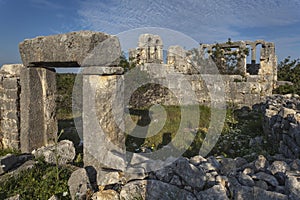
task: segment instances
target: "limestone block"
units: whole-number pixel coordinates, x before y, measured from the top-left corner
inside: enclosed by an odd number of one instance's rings
[[[19,49],[24,66],[36,66],[59,67],[69,67],[90,66],[94,65],[99,66],[114,66],[119,64],[119,60],[121,53],[120,44],[118,38],[101,32],[83,31],[76,32],[40,37],[25,40],[19,44]]]
[[[185,190],[170,184],[155,180],[143,180],[141,181],[134,181],[130,182],[123,187],[120,193],[120,197],[125,200],[138,199],[144,200],[149,199],[162,199],[166,200],[181,199],[192,200],[197,199],[194,194]]]
[[[42,157],[44,157],[45,161],[46,162],[52,164],[56,164],[56,157],[58,154],[58,159],[57,161],[59,165],[63,165],[69,163],[73,161],[75,157],[75,150],[74,146],[72,142],[68,140],[62,140],[56,144],[43,147],[39,148],[38,149],[33,151],[33,155],[37,158]]]
[[[68,181],[68,184],[70,193],[72,200],[79,199],[86,199],[86,195],[88,188],[89,190],[90,183],[88,175],[85,169],[84,168],[80,168],[72,173]]]
[[[24,65],[22,64],[4,64],[1,68],[0,72],[1,70],[1,72],[5,72],[10,74],[13,75],[20,76],[21,70],[23,67],[24,69]]]
[[[20,109],[22,114],[21,121],[21,134],[20,132],[21,150],[23,152],[30,152],[34,149],[53,143],[57,133],[56,106],[55,100],[56,84],[56,79],[55,72],[51,70],[44,68],[26,68],[22,70],[20,80],[21,86],[20,105]]]
[[[216,200],[229,200],[229,199],[226,194],[226,188],[225,188],[221,185],[216,185],[206,190],[202,191],[197,194],[197,199]]]
[[[83,75],[83,130],[84,152],[84,166],[93,166],[98,171],[100,171],[102,167],[120,170],[125,170],[125,136],[122,130],[123,122],[123,92],[122,85],[118,85],[119,81],[122,81],[123,76],[115,75],[110,76],[88,75]]]

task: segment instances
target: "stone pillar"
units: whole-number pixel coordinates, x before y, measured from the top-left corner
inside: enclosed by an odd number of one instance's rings
[[[21,85],[21,96],[20,101],[21,115],[21,132],[20,136],[21,146],[21,152],[29,152],[42,146],[54,143],[54,140],[57,136],[57,130],[56,107],[55,99],[56,87],[56,75],[55,70],[52,70],[44,68],[40,68],[26,68],[22,70],[20,79]]]
[[[118,67],[96,67],[99,69],[106,69],[111,72],[106,72],[106,75],[102,74],[105,70],[99,73],[93,73],[87,72],[84,68],[83,77],[83,130],[84,152],[84,166],[93,166],[98,173],[103,168],[107,168],[119,170],[124,170],[125,164],[125,142],[124,125],[123,112],[124,114],[123,91],[123,69]]]
[[[3,65],[0,71],[0,149],[2,148],[6,149],[7,148],[12,149],[19,150],[20,146],[20,89],[21,91],[20,84],[20,71],[23,66],[22,64],[12,64],[8,65]]]

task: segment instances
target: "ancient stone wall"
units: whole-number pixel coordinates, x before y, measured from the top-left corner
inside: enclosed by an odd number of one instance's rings
[[[20,147],[20,94],[21,90],[20,83],[20,72],[24,65],[3,65],[0,71],[0,143],[0,147],[4,148],[19,149]]]
[[[300,158],[300,97],[297,95],[292,95],[276,95],[272,96],[267,99],[264,111],[264,131],[266,135],[270,140],[274,141],[274,145],[278,148],[278,151],[288,158]]]
[[[224,86],[224,94],[227,103],[232,104],[238,107],[246,106],[250,107],[255,104],[263,102],[267,96],[271,95],[273,90],[277,85],[277,59],[275,53],[275,48],[273,43],[258,40],[253,42],[249,41],[243,41],[209,45],[205,44],[200,45],[199,49],[195,49],[188,51],[179,46],[170,46],[168,50],[167,60],[167,64],[162,63],[147,59],[140,59],[139,53],[135,50],[130,50],[130,61],[136,63],[139,70],[148,73],[149,77],[154,85],[148,85],[148,91],[135,92],[131,100],[131,105],[136,107],[160,103],[167,105],[182,105],[182,98],[188,96],[196,96],[196,103],[209,105],[211,102],[210,91],[221,90],[220,85]],[[231,54],[237,55],[236,60],[237,61],[236,68],[227,74],[221,71],[220,67],[223,63],[212,64],[207,57],[212,57],[214,49],[217,45],[221,50],[224,55]],[[256,60],[256,49],[258,44],[262,44],[259,63]],[[246,63],[247,52],[251,50],[251,64]],[[151,38],[155,36],[146,34],[139,37],[141,38]],[[220,71],[214,70],[213,65]],[[221,78],[218,78],[219,71],[221,74]],[[158,88],[157,83],[163,86]],[[192,90],[186,90],[189,86]]]

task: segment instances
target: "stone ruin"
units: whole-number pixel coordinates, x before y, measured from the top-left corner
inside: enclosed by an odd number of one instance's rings
[[[219,44],[201,44],[198,49],[193,49],[188,51],[179,46],[169,46],[167,53],[166,64],[162,63],[161,51],[154,51],[153,49],[159,49],[155,43],[147,42],[156,40],[160,41],[160,48],[162,45],[162,40],[158,35],[145,34],[140,36],[137,48],[129,51],[130,62],[137,65],[142,71],[145,71],[153,77],[151,82],[162,83],[167,88],[173,91],[168,93],[166,90],[156,87],[148,88],[153,90],[153,93],[142,94],[136,93],[136,98],[132,98],[132,104],[137,107],[147,105],[163,103],[167,105],[171,105],[184,104],[181,100],[190,93],[196,94],[196,100],[198,104],[211,104],[210,90],[220,90],[220,80],[224,86],[226,102],[233,104],[238,107],[246,106],[250,107],[255,104],[263,102],[272,92],[277,86],[277,60],[274,43],[258,40],[253,42],[249,41],[230,42]],[[213,68],[208,58],[213,57],[213,50],[218,47],[224,56],[230,54],[237,55],[236,62],[236,68],[221,74],[221,79],[216,78],[222,70],[217,64],[218,72]],[[192,91],[183,92],[176,95],[171,94],[179,90],[185,91],[187,87],[183,84],[185,79],[191,85]],[[251,63],[247,65],[247,57],[246,52],[251,52]],[[261,45],[259,62],[256,57],[258,45]],[[148,54],[144,52],[141,60],[141,51],[145,51],[148,49],[153,50]],[[157,90],[165,95],[157,95]],[[170,76],[170,79],[166,79],[165,76]],[[222,61],[227,62],[223,57]]]
[[[124,135],[122,131],[123,105],[117,105],[113,104],[115,98],[123,95],[122,84],[118,84],[120,80],[124,79],[124,70],[118,66],[121,50],[118,38],[103,33],[87,31],[69,33],[36,38],[23,41],[19,46],[21,57],[24,64],[10,65],[4,65],[0,72],[0,134],[1,148],[8,148],[19,149],[23,152],[30,152],[35,149],[53,143],[57,133],[57,127],[55,97],[56,88],[55,71],[54,67],[83,67],[82,79],[84,90],[82,96],[87,98],[83,98],[82,119],[82,128],[84,144],[84,161],[85,169],[78,169],[71,177],[69,182],[75,182],[75,186],[69,186],[73,198],[78,189],[78,180],[83,181],[79,189],[86,187],[90,180],[86,173],[92,168],[96,175],[96,185],[117,185],[126,181],[119,195],[115,190],[104,190],[99,192],[112,192],[110,197],[130,199],[137,194],[141,194],[144,198],[162,198],[161,190],[177,196],[169,197],[169,199],[190,197],[190,199],[218,198],[227,199],[229,195],[235,199],[249,199],[261,197],[261,199],[288,199],[287,195],[292,194],[291,199],[297,199],[299,186],[290,184],[291,181],[297,182],[295,176],[289,176],[286,180],[288,193],[284,192],[284,183],[279,183],[275,179],[277,171],[282,170],[285,174],[286,169],[278,166],[272,176],[268,174],[266,158],[260,158],[256,161],[249,163],[241,158],[231,159],[220,158],[220,163],[214,157],[204,158],[197,156],[189,160],[181,158],[167,168],[151,173],[127,174],[123,172]],[[191,53],[178,46],[169,47],[166,64],[163,64],[163,43],[159,36],[147,34],[139,38],[138,48],[130,51],[131,62],[135,62],[140,69],[150,73],[158,83],[163,83],[167,88],[175,90],[185,88],[184,82],[180,79],[188,80],[192,87],[192,91],[187,89],[185,93],[178,93],[176,102],[167,90],[166,97],[161,96],[159,102],[169,104],[191,103],[182,101],[183,97],[188,96],[190,92],[195,93],[197,103],[206,103],[210,101],[207,89],[216,88],[219,83],[205,82],[216,75],[200,63],[200,72],[194,69]],[[262,41],[248,42],[239,42],[218,44],[225,54],[229,47],[239,49],[250,46],[252,54],[251,64],[247,64],[244,57],[239,60],[238,74],[222,74],[225,90],[226,101],[232,102],[240,106],[250,106],[263,101],[271,94],[277,83],[276,60],[274,44]],[[280,109],[273,109],[269,106],[267,110],[272,114],[266,116],[267,125],[266,130],[273,134],[273,113],[276,117]],[[299,151],[295,152],[289,152],[284,148],[289,145],[287,136],[279,136],[275,134],[271,137],[283,137],[282,150],[295,156],[299,155]],[[216,44],[211,45],[200,45],[199,52],[209,56]],[[256,63],[255,51],[258,44],[262,44],[260,62]],[[300,169],[299,161],[295,160],[288,163],[293,167]],[[109,149],[108,142],[115,143],[118,149]],[[99,159],[112,162],[106,166],[99,162]],[[116,109],[120,118],[116,120],[112,114]],[[159,100],[150,95],[150,103],[155,103]],[[169,74],[173,77],[171,81],[162,77]],[[96,113],[91,109],[90,104],[96,104]],[[102,129],[94,129],[93,124],[100,124]],[[279,130],[286,122],[281,118]],[[299,138],[293,137],[294,143],[299,144]],[[294,118],[289,121],[289,125],[294,126]],[[135,98],[144,101],[142,95]],[[211,189],[203,188],[211,183]],[[172,74],[172,70],[183,75]],[[283,161],[280,165],[287,165]],[[112,163],[116,168],[111,168]]]
[[[0,74],[0,97],[1,107],[0,136],[2,148],[8,148],[19,149],[23,152],[30,152],[39,147],[53,143],[57,132],[57,127],[55,97],[56,90],[55,71],[54,67],[83,67],[84,71],[82,75],[83,83],[87,91],[83,93],[83,97],[92,92],[98,92],[96,101],[97,105],[103,105],[113,101],[115,91],[124,86],[117,85],[117,80],[123,77],[124,70],[118,66],[121,50],[118,38],[103,33],[87,31],[80,31],[25,40],[20,43],[19,47],[23,65],[4,65]],[[165,90],[165,96],[160,95],[160,103],[176,105],[182,104],[183,99],[188,97],[191,92],[196,94],[196,103],[205,104],[211,100],[207,87],[217,88],[219,83],[213,83],[209,86],[203,77],[209,78],[216,75],[210,73],[202,74],[194,70],[191,61],[191,53],[178,46],[169,47],[167,58],[167,64],[163,64],[163,45],[162,40],[158,35],[144,34],[139,37],[138,48],[130,50],[130,61],[135,62],[142,71],[148,71],[159,83],[163,81],[167,89],[177,90],[183,88],[185,92],[179,93],[174,99],[174,94]],[[246,64],[246,58],[240,59],[242,74],[232,75],[222,75],[225,91],[226,100],[241,106],[250,106],[264,101],[266,97],[272,94],[272,90],[276,87],[276,58],[274,44],[262,41],[248,42],[238,42],[218,44],[225,52],[230,47],[240,49],[250,46],[252,54],[252,64]],[[124,139],[118,124],[110,122],[112,117],[111,113],[115,105],[98,106],[101,111],[92,117],[104,117],[103,123],[104,131],[110,132],[110,137],[122,143]],[[84,98],[83,107],[83,141],[93,141],[86,132],[92,132],[89,127],[91,112],[85,112],[94,99]],[[157,98],[152,98],[150,93],[146,100],[143,95],[137,95],[137,101],[144,102],[157,103]],[[180,72],[184,76],[175,76],[170,79],[163,79],[170,69]],[[256,45],[262,44],[260,63],[256,63],[255,59]],[[211,45],[200,45],[199,52],[210,52],[216,44]],[[191,85],[192,90],[187,90],[181,78],[188,80]],[[206,68],[203,64],[200,69]]]

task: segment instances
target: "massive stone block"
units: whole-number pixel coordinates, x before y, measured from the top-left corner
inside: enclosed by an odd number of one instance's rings
[[[85,166],[93,166],[98,172],[102,167],[111,169],[124,170],[125,168],[125,136],[122,127],[124,127],[123,116],[124,109],[123,102],[122,75],[116,75],[104,76],[98,75],[83,75],[83,130],[84,152],[84,162]]]
[[[31,152],[32,150],[48,144],[54,143],[54,140],[57,134],[56,106],[55,100],[56,82],[55,71],[44,68],[26,68],[22,70],[20,78],[21,88],[20,105],[21,115],[21,131],[20,135],[21,151],[24,152]]]
[[[34,38],[35,39],[27,39],[19,44],[19,49],[24,66],[62,67],[96,66],[115,66],[119,63],[119,59],[121,54],[121,50],[119,41],[117,37],[106,34],[105,33],[88,31],[81,31],[77,32],[74,32],[63,34],[54,35]]]

